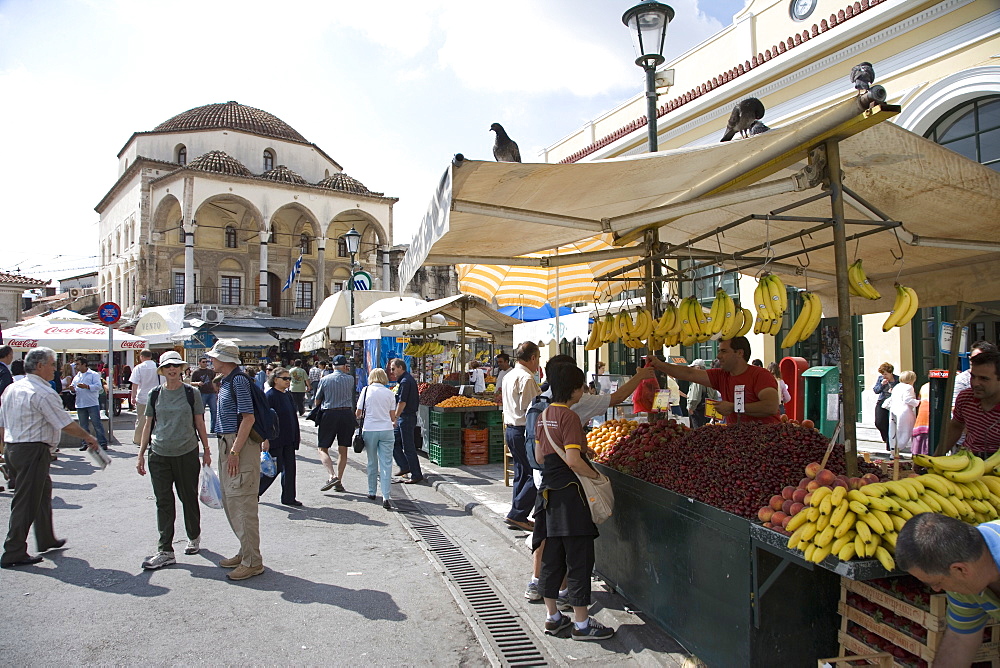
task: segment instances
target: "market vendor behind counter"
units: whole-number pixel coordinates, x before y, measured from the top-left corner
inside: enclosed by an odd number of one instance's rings
[[[737,337],[719,342],[718,356],[720,368],[707,370],[667,363],[651,357],[653,367],[657,370],[679,380],[684,380],[714,388],[721,394],[722,400],[717,403],[716,410],[725,417],[727,424],[735,424],[739,422],[776,423],[780,421],[779,414],[780,399],[776,378],[765,369],[748,364],[750,353],[749,341],[744,337]],[[742,410],[737,409],[741,400]]]

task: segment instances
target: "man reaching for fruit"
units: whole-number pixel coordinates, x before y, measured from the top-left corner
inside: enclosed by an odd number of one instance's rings
[[[947,627],[936,653],[934,668],[971,666],[983,640],[982,628],[990,621],[1000,620],[1000,569],[1000,522],[988,522],[974,526],[938,513],[922,513],[909,520],[899,532],[895,552],[896,565],[939,592],[943,589],[947,594]]]
[[[679,380],[684,380],[714,388],[721,393],[722,399],[715,409],[726,418],[727,425],[742,422],[775,423],[781,421],[778,414],[780,402],[776,378],[764,368],[749,365],[750,345],[745,337],[739,336],[732,339],[719,341],[718,356],[721,368],[706,370],[663,362],[653,357],[649,358],[653,367],[657,370]]]

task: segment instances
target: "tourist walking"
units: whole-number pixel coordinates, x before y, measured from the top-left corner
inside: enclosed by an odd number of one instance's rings
[[[356,417],[363,422],[362,433],[368,458],[367,470],[368,478],[368,499],[376,500],[377,482],[381,490],[383,507],[391,511],[390,495],[392,458],[395,440],[392,416],[396,403],[394,393],[387,388],[388,377],[384,369],[374,368],[368,376],[368,384],[358,401]]]
[[[296,456],[295,451],[299,449],[300,441],[300,430],[294,402],[288,389],[291,379],[288,370],[278,365],[272,369],[268,382],[270,386],[266,394],[269,405],[278,416],[279,428],[279,438],[269,440],[267,451],[275,460],[277,473],[273,477],[260,474],[258,496],[262,496],[279,475],[281,479],[281,504],[293,507],[302,507],[302,503],[296,499]]]
[[[347,467],[348,449],[352,443],[354,431],[356,427],[354,392],[354,377],[348,373],[348,361],[345,355],[336,355],[332,361],[334,372],[322,378],[315,394],[314,402],[319,404],[322,412],[318,432],[318,448],[320,461],[328,471],[328,481],[321,486],[321,492],[333,488],[338,492],[344,492],[343,477]],[[338,459],[336,472],[329,452],[335,439],[338,446]]]
[[[309,384],[308,373],[302,367],[302,359],[295,359],[292,366],[289,370],[291,381],[291,386],[289,390],[295,403],[299,416],[304,415],[305,410],[304,405],[304,401],[305,395],[309,388]]]
[[[131,403],[135,406],[136,420],[133,443],[139,445],[138,439],[142,434],[145,418],[145,407],[150,390],[160,384],[160,378],[158,374],[153,352],[148,349],[143,349],[140,353],[141,362],[132,371],[128,381],[132,384],[130,397]]]
[[[107,450],[108,446],[108,440],[100,416],[100,403],[99,398],[102,387],[102,379],[98,373],[89,369],[87,359],[80,356],[76,363],[76,374],[73,379],[72,384],[76,394],[75,407],[80,425],[83,430],[89,432],[89,425],[93,424],[95,434],[102,449]],[[82,444],[80,450],[86,450],[89,446]]]

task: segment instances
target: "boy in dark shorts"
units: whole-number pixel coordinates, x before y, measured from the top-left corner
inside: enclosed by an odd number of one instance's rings
[[[612,637],[616,632],[588,616],[591,600],[591,576],[594,565],[594,541],[598,533],[577,476],[599,477],[586,458],[585,447],[586,441],[580,419],[569,407],[580,400],[586,385],[584,372],[572,364],[559,364],[550,370],[548,378],[552,391],[552,404],[539,416],[536,431],[535,459],[543,464],[542,481],[536,502],[535,523],[532,539],[533,548],[537,549],[544,539],[540,583],[547,614],[545,634],[555,635],[572,626],[571,637],[575,640],[600,640]],[[564,577],[567,582],[566,599],[573,609],[573,620],[559,612],[557,602]]]

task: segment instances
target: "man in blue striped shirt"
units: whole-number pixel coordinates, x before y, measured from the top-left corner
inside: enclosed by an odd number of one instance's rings
[[[343,355],[336,355],[332,361],[334,372],[321,378],[313,400],[314,404],[319,402],[322,412],[318,432],[318,442],[319,458],[329,473],[328,481],[319,488],[324,492],[333,487],[338,493],[346,491],[342,482],[348,459],[348,449],[351,445],[357,424],[355,413],[355,384],[354,377],[348,373],[349,367],[347,358]],[[336,474],[328,451],[335,439],[338,443],[338,461]]]
[[[239,370],[240,361],[238,345],[233,340],[219,339],[207,355],[213,359],[213,369],[222,375],[218,396],[217,420],[219,472],[223,506],[232,529],[240,542],[240,552],[233,557],[220,561],[220,566],[235,569],[226,576],[231,580],[241,580],[261,574],[264,570],[260,548],[258,507],[261,443],[251,438],[251,431],[255,420],[250,377]]]
[[[947,592],[947,629],[936,652],[933,667],[970,666],[982,642],[982,629],[990,619],[1000,622],[1000,521],[989,522],[974,526],[941,514],[922,513],[909,520],[900,531],[895,550],[896,565],[936,590]]]

